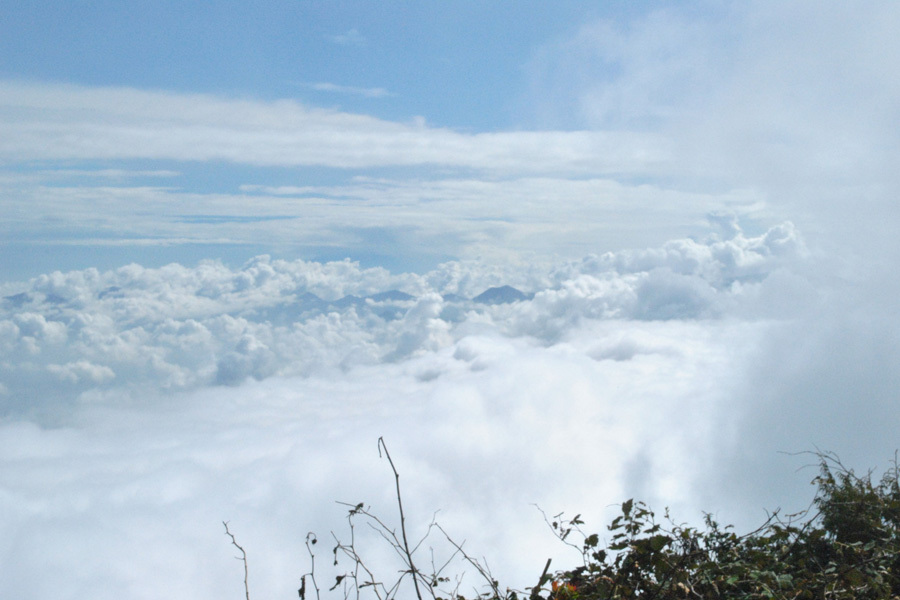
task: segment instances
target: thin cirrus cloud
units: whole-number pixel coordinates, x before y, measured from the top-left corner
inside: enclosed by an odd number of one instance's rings
[[[367,41],[366,37],[360,33],[358,29],[352,28],[343,33],[334,35],[328,37],[329,40],[336,44],[354,46],[362,46],[366,45]]]
[[[228,244],[235,248],[278,248],[339,258],[364,256],[373,249],[408,260],[410,247],[420,248],[421,268],[430,269],[449,257],[547,264],[562,257],[577,258],[590,253],[661,244],[669,239],[711,229],[704,221],[710,212],[741,215],[749,219],[767,218],[767,208],[758,195],[742,191],[714,194],[681,192],[647,184],[634,186],[607,179],[568,179],[557,177],[520,177],[496,179],[456,178],[407,179],[356,177],[342,184],[295,186],[244,184],[235,192],[191,193],[175,187],[137,186],[100,180],[92,186],[80,185],[82,177],[64,182],[31,173],[20,176],[16,192],[7,199],[8,212],[0,218],[5,227],[23,241],[53,246],[132,247]],[[133,219],[138,206],[143,218]]]
[[[323,166],[343,168],[430,165],[481,170],[549,172],[639,173],[667,158],[662,141],[651,135],[584,131],[514,132],[468,134],[425,126],[385,121],[369,116],[308,107],[292,101],[264,102],[118,88],[105,89],[6,82],[0,85],[0,155],[8,160],[113,159],[146,159],[194,161],[219,160],[258,166]]]
[[[384,88],[368,88],[351,86],[347,86],[326,82],[309,83],[305,86],[316,91],[332,93],[356,95],[369,98],[382,98],[394,95]]]

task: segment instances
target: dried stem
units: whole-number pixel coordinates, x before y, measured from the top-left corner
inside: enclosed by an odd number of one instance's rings
[[[244,584],[246,600],[250,600],[248,580],[248,566],[246,553],[242,546],[239,545],[236,540],[234,535],[230,532],[227,521],[223,521],[223,526],[224,524],[226,534],[230,537],[232,544],[240,551],[241,555],[240,557],[234,557],[243,562],[244,572]]]
[[[465,552],[461,544],[456,543],[438,523],[434,525],[442,532],[449,543],[453,545],[458,553],[470,564],[477,570],[479,574],[489,585],[493,593],[495,598],[499,598],[503,597],[500,592],[498,584],[491,573],[486,561],[484,566]]]
[[[405,554],[407,563],[410,571],[413,576],[413,580],[416,596],[418,600],[422,600],[422,596],[418,584],[418,571],[414,565],[412,556],[407,539],[405,524],[405,518],[402,503],[399,480],[399,473],[395,467],[382,436],[378,438],[379,453],[380,456],[382,448],[389,462],[395,477],[395,481],[400,520],[402,540],[402,548]]]
[[[316,600],[319,600],[319,589],[315,577],[315,555],[311,546],[316,544],[318,540],[314,532],[308,532],[305,543],[310,557],[310,572],[301,576],[301,586],[298,591],[298,594],[301,600],[306,600],[306,578],[309,574],[316,596]]]

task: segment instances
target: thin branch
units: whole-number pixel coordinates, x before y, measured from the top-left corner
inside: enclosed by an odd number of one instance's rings
[[[571,520],[563,519],[563,513],[554,516],[555,521],[551,522],[546,513],[538,504],[532,504],[541,514],[543,519],[555,537],[564,544],[574,549],[582,555],[582,559],[586,565],[587,557],[583,548],[567,540],[568,535],[574,528],[582,537],[586,537],[583,531],[574,522],[580,515]],[[566,527],[565,532],[562,527]]]
[[[394,474],[399,512],[403,547],[411,574],[413,575],[413,581],[417,599],[422,600],[422,596],[419,588],[417,575],[418,571],[414,565],[412,556],[407,539],[405,524],[405,518],[402,503],[399,481],[399,474],[392,460],[383,438],[379,436],[378,443],[380,456],[382,448]]]
[[[463,558],[473,566],[487,583],[493,592],[495,598],[502,598],[497,582],[493,577],[488,567],[484,566],[465,552],[462,545],[454,541],[440,525],[436,523],[435,525],[444,535],[447,540],[453,545]]]
[[[431,523],[427,526],[426,532],[412,550],[413,553],[416,553],[421,545],[430,537],[432,529],[436,526],[436,518],[439,511],[435,511],[432,517]]]
[[[312,550],[311,545],[314,545],[318,542],[317,537],[314,532],[308,532],[305,543],[310,557],[310,572],[301,576],[301,586],[298,592],[298,594],[301,600],[306,600],[306,576],[309,575],[316,595],[316,599],[319,600],[320,596],[320,591],[315,578],[315,555]]]
[[[230,537],[232,544],[241,552],[241,557],[235,557],[243,562],[244,572],[244,583],[246,600],[250,600],[248,581],[248,566],[246,552],[237,542],[234,535],[230,532],[227,521],[223,521],[223,526],[224,524],[226,534]]]
[[[335,557],[334,565],[338,565],[337,552],[340,551],[354,562],[354,568],[351,575],[356,591],[357,598],[359,598],[359,590],[365,587],[371,587],[377,598],[381,600],[382,596],[379,592],[379,585],[387,595],[387,589],[383,583],[376,581],[374,574],[366,565],[357,552],[355,546],[355,529],[353,524],[352,517],[359,512],[351,511],[348,515],[348,521],[351,532],[351,541],[349,545],[342,543],[332,531],[332,537],[335,539],[336,545],[334,549]],[[361,584],[359,582],[359,571],[360,567],[368,576],[368,581]]]

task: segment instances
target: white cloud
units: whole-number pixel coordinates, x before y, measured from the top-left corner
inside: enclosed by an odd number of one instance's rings
[[[102,384],[114,378],[115,374],[110,367],[95,365],[85,360],[78,360],[80,361],[71,362],[64,365],[50,364],[47,367],[48,372],[68,383],[73,384],[77,384],[83,382],[91,384]]]
[[[316,91],[343,94],[357,95],[369,98],[380,98],[394,95],[383,88],[367,88],[351,86],[347,86],[326,82],[315,82],[307,85],[312,89]]]
[[[430,273],[394,275],[382,268],[365,268],[349,261],[325,263],[277,260],[261,255],[235,270],[210,260],[192,268],[174,264],[152,269],[133,264],[103,273],[95,269],[40,275],[7,296],[0,324],[5,379],[19,397],[50,410],[57,400],[45,398],[49,383],[41,380],[41,365],[60,380],[55,393],[72,401],[90,385],[109,390],[191,389],[212,384],[238,385],[248,378],[312,374],[431,355],[478,331],[497,331],[515,338],[527,336],[547,344],[556,343],[587,321],[611,319],[661,320],[711,318],[743,309],[749,316],[756,301],[766,297],[768,274],[795,268],[805,256],[803,245],[791,224],[781,224],[754,238],[734,227],[731,239],[675,240],[658,249],[609,253],[566,263],[552,270],[485,267],[481,262],[446,263]],[[533,299],[509,304],[478,304],[470,301],[489,287],[516,285]]]
[[[58,177],[85,177],[121,180],[140,177],[167,178],[177,177],[181,173],[171,170],[136,170],[114,169],[56,169],[40,172],[39,176]]]
[[[703,101],[713,90],[712,82],[721,75],[737,43],[721,31],[722,24],[709,15],[685,19],[677,8],[638,16],[628,23],[601,20],[586,23],[570,36],[548,44],[537,51],[528,68],[539,95],[537,108],[545,119],[558,120],[566,110],[581,123],[593,128],[653,130],[687,110],[702,110]]]
[[[333,42],[340,45],[362,46],[366,45],[367,41],[365,37],[356,28],[352,28],[343,33],[331,36],[329,39]]]
[[[739,227],[731,226],[730,235],[727,239],[714,238],[702,243],[691,239],[672,240],[660,248],[632,251],[610,252],[600,256],[591,256],[569,266],[583,272],[599,272],[614,271],[622,274],[649,271],[660,267],[681,275],[699,276],[716,287],[726,287],[737,281],[753,281],[765,276],[779,263],[785,259],[805,256],[807,252],[805,245],[792,223],[785,222],[773,227],[760,236],[750,237],[744,236]],[[563,269],[560,276],[564,276],[568,271]]]
[[[895,126],[900,86],[900,48],[893,32],[900,24],[900,11],[895,3],[878,1],[823,7],[809,1],[791,4],[762,0],[735,5],[675,7],[617,22],[593,22],[537,51],[530,68],[533,85],[528,101],[544,116],[541,122],[577,128],[648,130],[668,138],[673,162],[668,166],[680,185],[712,190],[719,186],[752,190],[766,199],[768,209],[797,223],[812,244],[836,256],[854,253],[868,264],[875,258],[867,255],[874,235],[894,262],[900,254],[892,222],[898,182],[892,158],[900,148]]]
[[[44,342],[49,345],[56,346],[63,344],[67,338],[67,329],[64,323],[53,321],[48,321],[43,315],[30,312],[23,312],[13,316],[13,321],[17,327],[19,335]]]
[[[589,328],[569,342],[546,348],[518,339],[494,335],[468,336],[443,350],[393,364],[302,378],[273,378],[235,388],[217,388],[153,398],[142,392],[140,402],[128,406],[119,395],[94,395],[64,428],[40,428],[26,422],[5,420],[0,427],[3,544],[0,553],[18,576],[3,583],[3,592],[25,598],[54,588],[61,598],[79,598],[91,588],[96,598],[149,597],[186,589],[199,598],[219,597],[241,587],[241,574],[220,525],[225,518],[249,553],[252,594],[274,596],[295,593],[298,576],[305,570],[303,539],[309,529],[317,530],[328,558],[328,529],[342,532],[343,509],[332,501],[365,502],[393,522],[393,483],[384,461],[378,461],[374,440],[384,434],[402,476],[408,525],[416,536],[438,508],[441,522],[474,553],[487,555],[499,578],[528,586],[550,551],[561,567],[565,549],[555,547],[532,501],[549,510],[580,510],[597,522],[605,509],[635,488],[684,500],[703,456],[679,444],[676,424],[692,419],[692,443],[706,435],[718,398],[708,389],[710,369],[725,378],[730,357],[725,339],[703,340],[710,330],[702,323],[643,325],[635,332],[657,344],[678,346],[683,353],[642,355],[626,364],[592,360],[576,345],[597,340],[603,329]],[[390,558],[379,542],[360,532],[359,544],[378,561]],[[649,386],[648,374],[656,371],[663,377],[679,374],[662,389]],[[630,466],[644,452],[657,456],[637,475]],[[332,579],[327,560],[317,561],[321,580]],[[77,567],[68,562],[77,548],[82,553]],[[600,457],[585,471],[584,456]],[[430,308],[419,316],[432,320]]]
[[[763,196],[739,189],[711,194],[690,192],[649,184],[627,184],[604,178],[516,177],[482,180],[467,178],[413,179],[357,177],[343,184],[306,186],[264,186],[246,183],[238,193],[188,193],[177,188],[117,186],[88,187],[42,183],[21,185],[6,198],[7,211],[0,212],[0,221],[18,236],[41,244],[95,246],[109,249],[116,246],[175,246],[187,244],[225,244],[263,247],[274,254],[310,256],[309,248],[331,248],[345,256],[361,257],[373,250],[399,258],[430,253],[438,257],[429,267],[450,257],[489,260],[501,265],[511,261],[540,263],[626,247],[654,246],[673,238],[694,234],[704,226],[708,211],[726,212],[762,222],[774,221]],[[133,218],[138,209],[143,218]]]
[[[665,141],[648,134],[550,131],[467,134],[415,124],[394,123],[363,115],[309,107],[290,101],[265,102],[119,88],[90,88],[78,86],[3,82],[0,87],[0,157],[10,161],[37,160],[99,160],[147,159],[193,161],[225,161],[258,166],[324,166],[344,168],[429,165],[492,171],[542,173],[562,172],[619,173],[637,174],[668,160]]]
[[[538,58],[559,77],[546,85],[573,98],[561,110],[602,131],[466,133],[276,102],[129,90],[14,83],[0,85],[0,158],[8,162],[145,158],[350,168],[415,165],[464,170],[412,179],[359,177],[337,185],[274,185],[249,180],[242,194],[192,194],[156,187],[60,187],[47,172],[4,175],[4,222],[17,232],[37,230],[53,219],[148,242],[348,239],[391,225],[420,227],[397,244],[413,250],[445,246],[464,258],[420,274],[363,268],[350,260],[324,263],[257,258],[236,269],[217,263],[55,272],[0,288],[0,559],[14,578],[0,578],[0,596],[16,598],[217,598],[241,592],[241,573],[219,523],[227,518],[249,552],[253,596],[289,597],[305,569],[304,534],[341,529],[343,514],[332,500],[369,501],[380,515],[393,515],[393,482],[373,443],[384,434],[400,467],[410,525],[421,528],[438,508],[440,520],[476,554],[487,556],[501,581],[531,586],[554,546],[531,502],[550,510],[581,511],[601,533],[605,508],[634,495],[687,520],[708,509],[723,521],[756,526],[766,508],[803,509],[810,496],[806,459],[778,454],[821,446],[862,469],[883,465],[896,447],[898,374],[896,195],[897,8],[888,2],[846,7],[756,2],[727,8],[704,22],[674,10],[638,19],[627,28],[593,23]],[[259,224],[218,223],[214,234],[182,219],[180,203],[198,214],[296,218]],[[464,299],[506,283],[534,296],[511,304],[481,305]],[[706,212],[744,217],[714,217],[716,233],[693,237]],[[133,224],[134,205],[153,217]]]

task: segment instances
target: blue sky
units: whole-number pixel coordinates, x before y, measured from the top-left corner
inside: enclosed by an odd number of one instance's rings
[[[8,78],[213,93],[268,99],[286,98],[367,113],[391,120],[405,120],[421,115],[440,126],[488,130],[531,125],[516,100],[527,92],[528,79],[524,69],[536,46],[569,34],[581,23],[592,18],[627,18],[635,9],[632,2],[609,2],[598,8],[582,2],[526,2],[415,4],[400,2],[326,2],[272,1],[251,7],[241,2],[198,3],[158,2],[76,2],[55,4],[12,3],[4,9],[2,74]]]
[[[900,149],[900,5],[890,1],[603,2],[0,2],[0,564],[0,598],[221,598],[239,592],[242,578],[220,524],[227,519],[250,554],[253,597],[295,595],[306,531],[342,531],[344,516],[332,500],[370,501],[381,515],[393,510],[393,484],[374,443],[383,434],[403,474],[409,523],[421,533],[434,513],[512,586],[532,585],[550,554],[561,568],[569,564],[534,508],[579,513],[598,531],[614,505],[632,496],[694,523],[707,511],[742,528],[760,525],[766,508],[802,509],[809,504],[809,449],[834,450],[850,466],[879,469],[896,454],[900,367],[898,160]],[[504,284],[523,292],[514,303],[485,304],[473,299]],[[376,541],[366,547],[379,564],[392,558]]]
[[[627,46],[642,42],[643,22],[670,18],[650,4],[606,3],[601,9],[581,3],[453,3],[421,6],[397,3],[275,2],[250,8],[242,3],[183,4],[110,3],[15,4],[4,9],[0,73],[6,85],[4,118],[8,232],[2,264],[7,279],[23,279],[49,270],[219,258],[238,264],[258,253],[323,260],[347,257],[396,269],[422,270],[450,258],[467,258],[505,250],[526,251],[528,241],[504,243],[487,227],[511,228],[508,201],[470,197],[487,210],[448,205],[440,211],[405,211],[396,219],[392,207],[393,186],[429,185],[438,180],[462,185],[539,177],[566,183],[594,178],[599,182],[650,183],[672,179],[671,142],[661,137],[655,102],[686,101],[666,78],[639,99],[629,98]],[[560,241],[534,240],[541,254],[581,255],[587,252],[662,241],[671,235],[695,232],[703,214],[731,203],[730,199],[714,201],[675,221],[668,217],[645,228],[631,224],[632,240],[600,226]],[[333,236],[328,241],[286,226],[275,237],[247,223],[257,202],[289,226],[306,213],[294,202],[259,190],[312,189],[325,195],[333,189],[348,202],[332,205]],[[345,184],[366,180],[381,187],[377,217],[360,219],[349,201],[361,198]],[[609,109],[623,114],[609,118],[586,110],[587,95],[606,80],[615,94]],[[698,8],[684,5],[671,13],[676,36],[649,52],[672,53],[687,40],[681,22]],[[111,207],[127,224],[93,211],[114,188],[122,191]],[[445,223],[444,242],[431,243],[440,234],[424,227],[448,209],[458,221]],[[42,189],[71,195],[63,220]],[[167,204],[166,214],[130,203],[135,193]],[[648,114],[630,115],[614,106],[634,99]],[[204,224],[240,221],[246,226],[225,233]],[[706,29],[724,10],[715,7],[700,15]],[[177,233],[171,222],[188,219],[198,227]],[[700,188],[680,186],[659,193],[696,193]],[[596,223],[612,221],[597,202]],[[18,218],[17,201],[28,207],[26,219]],[[559,217],[571,223],[578,216],[565,212]],[[318,154],[317,142],[333,150]]]

